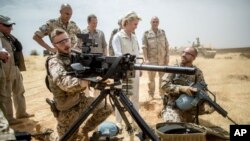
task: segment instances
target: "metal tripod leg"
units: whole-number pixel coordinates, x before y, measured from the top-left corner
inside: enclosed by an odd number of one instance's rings
[[[118,100],[116,96],[117,91],[112,91],[114,92],[111,92],[109,96],[111,97],[113,101],[115,106],[119,112],[126,126],[126,131],[130,134],[134,133],[133,132],[133,129],[130,123],[129,122],[128,118],[127,117],[124,112],[125,112],[123,108]]]
[[[120,99],[120,101],[130,114],[133,119],[134,119],[137,124],[141,129],[145,135],[147,135],[151,140],[156,141],[160,141],[158,137],[153,133],[152,129],[150,129],[150,128],[145,122],[139,114],[135,109],[133,106],[132,102],[128,99],[128,98],[122,91],[121,89],[120,92],[117,93],[120,98],[119,101]]]
[[[148,136],[151,140],[155,141],[159,141],[159,139],[153,132],[145,122],[139,114],[134,108],[132,103],[126,96],[122,91],[123,90],[118,89],[116,93],[116,95],[120,97],[119,101],[120,101],[135,121],[139,127],[140,127],[144,134]],[[60,139],[60,141],[68,141],[72,134],[76,132],[76,131],[80,126],[87,118],[93,111],[97,105],[101,103],[105,98],[109,93],[110,95],[110,89],[103,89],[101,92],[101,93],[91,104],[79,117],[69,128],[66,132]],[[118,99],[114,98],[116,100],[113,100],[117,102],[120,104],[117,100]],[[122,111],[119,111],[119,112],[124,114],[125,117],[125,115]],[[125,120],[127,119],[125,118],[124,118]],[[121,104],[120,107],[121,109]],[[111,96],[112,98],[112,95]]]
[[[102,90],[101,93],[91,104],[79,117],[69,128],[65,134],[60,138],[60,141],[68,141],[68,140],[71,136],[72,134],[76,132],[76,131],[80,126],[87,118],[93,111],[97,105],[101,103],[104,98],[105,100],[105,97],[109,94],[109,90]]]

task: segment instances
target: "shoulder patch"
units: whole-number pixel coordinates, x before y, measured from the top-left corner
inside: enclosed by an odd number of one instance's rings
[[[43,25],[38,29],[43,33],[48,33],[47,25]]]

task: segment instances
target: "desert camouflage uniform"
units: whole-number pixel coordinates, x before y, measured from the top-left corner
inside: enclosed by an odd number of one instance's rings
[[[147,51],[147,57],[150,65],[168,65],[169,59],[169,46],[168,41],[165,34],[165,31],[159,28],[156,34],[152,29],[147,31],[143,34],[142,45],[143,50],[145,47]],[[149,92],[148,90],[149,95],[153,97],[154,96],[155,88],[155,78],[156,72],[150,72],[149,70],[148,74],[149,78],[149,82],[148,84]],[[163,72],[159,72],[159,87],[160,87],[161,84],[161,77],[162,77],[164,73]],[[159,88],[160,95],[161,95],[164,93],[160,90],[162,89]]]
[[[194,68],[196,68],[196,72],[195,75],[176,74],[170,73],[166,73],[162,78],[162,84],[161,86],[162,90],[166,92],[165,95],[167,97],[166,105],[162,112],[162,116],[165,122],[194,122],[194,118],[196,113],[196,108],[194,108],[188,111],[182,111],[175,107],[175,103],[176,99],[180,96],[179,86],[188,86],[193,83],[196,82],[200,82],[205,84],[205,82],[202,71],[198,68],[195,65]],[[202,106],[199,107],[199,114],[205,114],[205,108],[203,103]]]
[[[26,103],[24,95],[25,90],[24,88],[22,75],[15,61],[14,56],[15,47],[10,39],[5,36],[0,32],[0,38],[2,42],[2,45],[10,55],[10,56],[9,60],[5,63],[2,63],[2,66],[4,70],[6,84],[5,85],[5,92],[6,92],[3,96],[1,93],[0,97],[4,102],[4,103],[6,110],[6,117],[8,120],[9,121],[13,119],[12,97],[11,99],[12,93],[13,95],[14,106],[16,110],[16,115],[17,117],[21,117],[22,115],[26,114]]]
[[[50,39],[51,41],[51,39],[50,35],[53,30],[57,28],[60,28],[66,31],[68,34],[71,40],[71,47],[75,47],[77,44],[78,39],[76,35],[76,34],[81,32],[79,27],[77,26],[75,22],[71,21],[68,22],[68,25],[63,24],[62,20],[59,18],[57,19],[52,19],[46,22],[46,24],[42,25],[39,29],[39,30],[35,32],[35,34],[42,38],[43,37],[48,35]]]
[[[91,47],[91,52],[89,53],[105,53],[107,50],[107,44],[106,42],[104,33],[100,30],[96,29],[94,33],[93,34],[89,32],[89,30],[87,29],[83,29],[81,33],[85,34],[89,34],[89,38],[92,39],[93,39],[96,41],[94,42],[98,44],[98,47]],[[78,41],[81,42],[78,45],[80,44],[80,46],[82,41]]]
[[[57,53],[57,54],[48,60],[49,78],[49,86],[53,94],[56,105],[56,107],[59,111],[57,119],[58,123],[57,126],[57,130],[60,138],[69,128],[71,124],[78,119],[80,114],[92,103],[94,99],[90,97],[85,97],[83,90],[87,88],[80,87],[80,79],[66,74],[67,71],[71,71],[70,63],[70,59],[68,55],[62,54]],[[105,108],[104,103],[100,103],[94,110],[93,114],[86,122],[86,123],[82,129],[83,132],[88,132],[94,129],[111,114],[112,110],[108,104]],[[70,140],[75,140],[78,133],[75,133]]]

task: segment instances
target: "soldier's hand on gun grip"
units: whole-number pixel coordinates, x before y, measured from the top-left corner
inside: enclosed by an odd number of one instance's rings
[[[180,86],[179,89],[179,91],[187,94],[187,95],[192,96],[193,94],[193,92],[197,92],[197,89],[189,86]]]
[[[108,84],[113,84],[114,82],[114,80],[112,79],[108,79],[102,82]]]
[[[98,80],[105,84],[110,84],[114,83],[114,80],[112,79],[107,79],[103,81],[102,78],[103,80],[103,78],[99,76],[96,78]],[[101,81],[101,80],[102,80],[102,81]]]

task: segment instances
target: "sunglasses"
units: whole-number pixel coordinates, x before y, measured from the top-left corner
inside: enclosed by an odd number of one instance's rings
[[[195,57],[195,55],[189,52],[184,51],[181,53],[187,54],[191,56]]]
[[[5,24],[1,24],[4,25],[6,27],[12,27],[12,24],[9,25]]]
[[[56,44],[63,45],[68,42],[69,42],[70,39],[68,38],[64,38],[66,39],[63,39],[60,41],[53,43]]]

